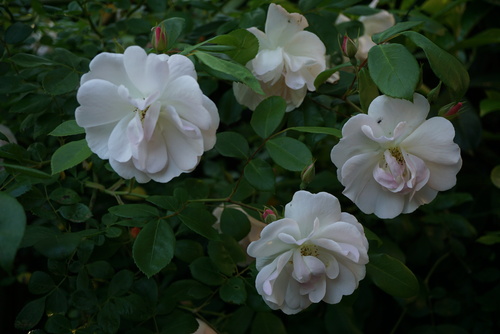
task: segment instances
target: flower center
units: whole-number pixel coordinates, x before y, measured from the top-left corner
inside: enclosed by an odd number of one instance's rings
[[[300,251],[302,256],[311,256],[318,257],[319,255],[318,247],[315,245],[307,244],[300,246]]]
[[[147,106],[144,110],[140,110],[139,108],[135,108],[134,112],[138,112],[140,117],[141,122],[143,122],[144,119],[148,110],[150,107],[151,106]]]
[[[402,166],[405,164],[405,160],[401,151],[399,147],[391,147],[393,148],[389,148],[388,150],[397,162],[398,164]]]

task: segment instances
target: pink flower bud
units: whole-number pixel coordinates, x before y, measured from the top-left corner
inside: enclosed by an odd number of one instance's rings
[[[354,58],[358,50],[356,43],[350,38],[346,35],[344,35],[341,47],[344,56],[350,58],[348,59]]]
[[[450,108],[444,115],[444,117],[448,117],[456,115],[459,111],[462,108],[463,104],[462,102],[458,102],[458,103]]]
[[[262,217],[265,223],[269,224],[270,223],[277,220],[277,215],[275,211],[271,209],[267,208],[263,211]]]
[[[166,31],[165,31],[163,26],[158,26],[153,28],[153,33],[151,41],[152,45],[155,50],[159,52],[164,51],[167,47],[167,36]]]

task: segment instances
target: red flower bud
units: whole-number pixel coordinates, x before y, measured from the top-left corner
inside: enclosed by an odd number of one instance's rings
[[[453,116],[453,115],[457,114],[460,109],[462,108],[463,104],[462,102],[458,102],[456,105],[452,106],[444,116],[445,117]]]
[[[277,213],[272,209],[266,208],[263,213],[262,216],[264,222],[268,224],[276,220],[277,220]]]
[[[132,227],[129,231],[129,233],[132,239],[135,239],[141,230],[141,228],[137,227]]]
[[[167,40],[168,38],[165,30],[163,26],[161,25],[156,27],[152,28],[153,32],[151,42],[152,45],[155,50],[159,52],[166,50],[167,46]]]
[[[354,58],[358,50],[356,43],[350,38],[346,35],[344,35],[341,47],[344,56],[349,58],[350,59]]]

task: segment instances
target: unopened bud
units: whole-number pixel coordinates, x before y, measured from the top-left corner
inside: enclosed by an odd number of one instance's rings
[[[301,189],[305,189],[308,184],[314,179],[315,175],[315,160],[314,162],[304,168],[301,173],[301,181],[300,187]]]
[[[355,58],[355,56],[358,50],[358,48],[355,42],[350,38],[346,35],[344,35],[341,47],[343,55],[348,58],[351,59]]]
[[[463,106],[463,102],[459,102],[456,104],[449,104],[441,108],[437,115],[439,115],[448,119],[452,119],[456,117]]]
[[[167,35],[163,25],[157,26],[152,29],[153,32],[151,42],[152,46],[156,51],[161,52],[167,49]]]
[[[274,209],[266,208],[263,213],[262,216],[263,219],[266,224],[272,223],[273,222],[277,220],[277,214],[275,210]]]
[[[129,233],[132,239],[135,239],[141,230],[141,228],[137,227],[132,227],[129,231]]]

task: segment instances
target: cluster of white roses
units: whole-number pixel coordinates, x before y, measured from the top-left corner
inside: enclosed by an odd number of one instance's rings
[[[131,46],[122,54],[101,53],[91,61],[90,72],[82,77],[77,96],[80,106],[76,111],[76,120],[86,131],[86,138],[90,148],[102,159],[108,159],[114,170],[124,178],[135,178],[139,182],[157,181],[165,182],[196,167],[203,153],[214,146],[219,120],[217,106],[200,90],[193,64],[186,56],[148,54],[138,46]],[[449,121],[441,117],[427,119],[429,104],[423,96],[415,93],[413,102],[380,96],[371,103],[367,114],[359,114],[348,120],[342,130],[343,137],[331,152],[331,159],[338,169],[338,178],[345,187],[344,193],[365,213],[373,213],[381,218],[391,218],[414,211],[417,207],[433,200],[438,191],[450,189],[456,182],[456,176],[461,166],[460,149],[453,141],[454,129]],[[257,290],[272,309],[279,309],[288,314],[296,313],[316,302],[338,303],[344,295],[351,295],[365,275],[365,266],[368,262],[368,244],[362,225],[350,214],[342,212],[337,198],[327,193],[313,194],[299,190],[285,209],[284,217],[264,226],[255,223],[252,231],[261,235],[246,241],[248,255],[256,258],[259,272],[256,281]],[[235,83],[233,89],[238,101],[253,110],[267,96],[277,95],[286,99],[288,112],[301,104],[308,90],[314,91],[314,80],[326,67],[325,46],[315,34],[304,30],[308,26],[306,18],[296,13],[291,14],[278,5],[270,4],[264,32],[254,28],[249,29],[259,40],[259,54],[246,65],[259,81],[266,96],[258,95],[243,84]],[[359,19],[365,24],[365,34],[359,38],[359,57],[364,58],[372,44],[370,36],[394,24],[394,17],[384,10],[375,15]],[[215,214],[220,216],[220,207]]]

